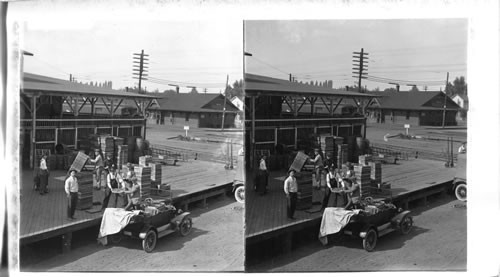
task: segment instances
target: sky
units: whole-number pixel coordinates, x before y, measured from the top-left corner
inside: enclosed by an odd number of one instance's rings
[[[368,52],[368,80],[362,80],[362,86],[370,89],[396,87],[388,82],[399,83],[401,91],[411,89],[411,85],[417,84],[418,90],[424,90],[426,84],[428,90],[444,89],[447,72],[449,72],[449,82],[460,76],[467,77],[467,53],[468,21],[464,19],[388,19],[384,20],[303,20],[245,21],[245,51],[253,55],[245,58],[245,72],[263,75],[287,80],[290,74],[300,81],[316,81],[333,80],[334,88],[357,84],[358,79],[353,77],[353,52]]]
[[[21,24],[21,47],[35,55],[24,57],[24,71],[31,73],[69,80],[71,74],[77,81],[88,82],[112,81],[114,89],[137,86],[139,81],[132,78],[133,53],[140,53],[142,49],[149,57],[149,80],[142,83],[142,88],[146,87],[148,91],[174,89],[170,84],[180,85],[180,92],[190,92],[189,86],[196,86],[199,92],[216,93],[223,92],[229,74],[229,84],[242,78],[242,28],[241,21],[215,20],[166,21],[158,20],[97,20],[65,19],[63,24],[60,20],[47,17],[22,17],[23,13],[28,8],[12,5],[9,11],[11,19]]]

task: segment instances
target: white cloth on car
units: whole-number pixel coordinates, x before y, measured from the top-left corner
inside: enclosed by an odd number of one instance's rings
[[[344,227],[348,224],[352,216],[358,214],[360,210],[347,210],[343,208],[331,207],[325,209],[323,215],[319,233],[318,238],[323,245],[328,244],[327,235],[336,233],[340,231]]]
[[[125,228],[130,221],[133,216],[139,214],[140,210],[132,211],[127,211],[122,208],[106,208],[103,215],[102,219],[99,233],[98,238],[98,242],[103,245],[107,245],[107,236],[118,233],[124,228]]]

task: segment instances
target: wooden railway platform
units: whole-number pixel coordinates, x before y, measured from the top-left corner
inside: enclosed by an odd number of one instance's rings
[[[286,215],[286,199],[283,189],[283,182],[286,176],[286,172],[272,172],[269,181],[269,190],[267,194],[260,196],[252,190],[253,185],[247,177],[246,210],[246,226],[245,233],[248,261],[252,260],[251,256],[255,249],[265,245],[276,245],[276,238],[281,241],[277,244],[281,252],[289,252],[293,248],[292,241],[293,234],[308,228],[314,228],[319,231],[322,215],[320,209],[321,205],[313,205],[311,209],[295,211],[294,220],[288,219]],[[446,168],[443,162],[419,159],[407,161],[401,161],[397,164],[384,164],[382,170],[382,182],[391,184],[392,200],[398,206],[408,209],[409,203],[416,202],[425,203],[429,196],[445,192],[450,186],[455,174],[455,168]],[[330,205],[333,198],[330,196]]]
[[[52,171],[49,180],[49,194],[41,195],[33,189],[33,173],[30,169],[22,172],[19,197],[20,197],[20,206],[19,237],[20,245],[26,244],[58,236],[62,236],[63,251],[68,251],[71,247],[72,232],[100,224],[103,212],[90,213],[85,210],[75,210],[75,220],[66,219],[67,199],[64,190],[64,179],[67,171]],[[188,210],[189,204],[202,201],[206,205],[206,199],[225,194],[231,187],[234,178],[235,170],[228,170],[224,168],[225,164],[201,161],[180,162],[177,166],[166,165],[162,167],[162,183],[170,184],[173,201],[175,205],[181,205],[183,209]],[[93,201],[102,202],[104,195],[104,190],[93,190]],[[101,205],[94,205],[93,209],[99,209]],[[113,207],[113,197],[108,206]],[[152,198],[160,198],[158,195]]]

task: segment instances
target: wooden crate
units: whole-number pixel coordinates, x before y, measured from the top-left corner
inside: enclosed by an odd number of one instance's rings
[[[292,169],[296,171],[296,172],[300,172],[308,159],[309,159],[309,156],[302,152],[298,152],[292,164],[289,169],[290,170]]]
[[[74,169],[78,172],[81,172],[85,166],[85,165],[89,159],[89,156],[82,152],[78,152],[78,153],[73,162],[70,168],[70,169]]]

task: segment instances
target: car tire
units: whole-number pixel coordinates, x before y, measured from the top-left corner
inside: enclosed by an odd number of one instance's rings
[[[411,216],[407,215],[405,216],[404,216],[400,223],[399,228],[400,233],[404,235],[407,235],[411,231],[413,224],[413,220]]]
[[[370,228],[367,232],[365,238],[363,238],[363,247],[366,251],[370,252],[373,251],[376,245],[378,237],[377,233],[374,228]]]
[[[144,238],[142,243],[143,249],[145,252],[150,253],[153,251],[156,245],[157,241],[157,235],[155,231],[151,229],[146,233],[146,237]]]
[[[464,183],[459,183],[455,188],[455,195],[458,200],[463,201],[463,202],[467,200],[467,191],[466,184]]]
[[[184,217],[179,225],[179,232],[181,236],[185,236],[189,235],[192,229],[192,220],[191,218],[186,216],[187,217]]]
[[[245,203],[245,187],[242,185],[235,189],[234,196],[236,201],[240,203]]]

